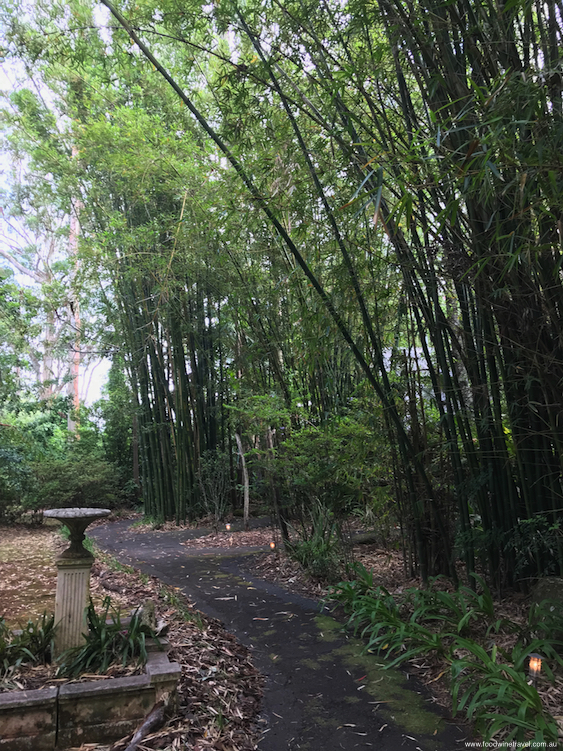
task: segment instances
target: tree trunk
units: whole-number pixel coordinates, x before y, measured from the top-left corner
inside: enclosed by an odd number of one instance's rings
[[[249,530],[249,481],[248,472],[244,455],[241,437],[237,432],[235,436],[241,460],[244,488],[244,501],[243,512],[244,528]]]

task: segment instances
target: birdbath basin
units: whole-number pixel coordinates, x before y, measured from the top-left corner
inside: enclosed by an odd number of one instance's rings
[[[76,559],[93,558],[92,554],[84,548],[83,543],[85,536],[85,531],[89,524],[98,519],[106,517],[112,512],[108,509],[84,508],[68,508],[64,509],[50,509],[43,512],[44,517],[53,518],[63,523],[68,527],[70,534],[70,546],[59,555],[59,559]]]
[[[90,572],[94,557],[83,545],[85,531],[89,524],[98,519],[106,517],[111,513],[109,509],[83,508],[68,508],[64,509],[50,509],[43,512],[44,517],[53,518],[65,524],[70,532],[70,546],[57,557],[57,582],[55,604],[55,624],[54,655],[57,660],[63,652],[84,643],[86,627],[85,609],[88,603],[89,594]]]

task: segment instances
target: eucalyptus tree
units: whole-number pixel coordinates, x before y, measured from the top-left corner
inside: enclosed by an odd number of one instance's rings
[[[61,392],[68,381],[73,340],[73,308],[79,298],[72,280],[72,263],[68,262],[68,233],[71,205],[67,191],[57,191],[57,178],[43,172],[56,169],[55,164],[70,158],[71,150],[57,126],[55,115],[36,93],[25,87],[19,90],[5,93],[0,114],[1,149],[4,155],[5,173],[0,222],[0,258],[13,274],[13,281],[20,286],[22,301],[33,293],[36,297],[34,331],[28,328],[26,347],[27,379],[36,384],[41,398],[48,399]]]
[[[31,367],[34,354],[31,344],[38,334],[37,314],[41,304],[39,299],[29,290],[23,289],[13,281],[13,272],[9,269],[0,269],[0,403],[7,408],[12,407],[17,395],[30,386],[26,382],[26,376]]]

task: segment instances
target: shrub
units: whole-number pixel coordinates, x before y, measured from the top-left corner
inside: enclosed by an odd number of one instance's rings
[[[390,469],[388,450],[377,431],[363,413],[351,413],[347,416],[333,417],[319,426],[308,425],[290,435],[277,450],[275,463],[278,476],[284,478],[285,492],[291,505],[298,507],[301,503],[307,507],[313,500],[341,515],[350,513],[354,510],[370,507],[373,519],[381,517],[392,506],[389,493]]]
[[[101,458],[70,457],[72,458],[46,461],[34,465],[38,481],[36,491],[26,504],[31,508],[100,507],[113,507],[116,502],[115,468]]]
[[[340,528],[332,513],[321,504],[317,502],[309,513],[309,524],[303,524],[299,532],[300,538],[292,541],[288,546],[288,554],[305,568],[316,578],[326,581],[334,581],[341,575],[343,567],[343,555]]]

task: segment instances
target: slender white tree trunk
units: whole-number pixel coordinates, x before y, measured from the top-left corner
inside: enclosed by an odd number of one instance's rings
[[[243,450],[242,441],[240,436],[237,432],[235,436],[239,453],[241,460],[243,476],[244,490],[244,503],[243,510],[244,528],[249,529],[249,479]]]
[[[69,303],[71,318],[75,329],[74,346],[74,350],[71,355],[70,373],[72,378],[68,385],[68,393],[73,399],[73,406],[75,414],[77,414],[80,406],[79,381],[80,367],[81,358],[80,353],[80,313],[78,296],[75,291],[71,292],[74,299]],[[78,262],[77,258],[78,246],[78,241],[80,229],[79,220],[79,214],[82,204],[78,199],[74,204],[71,210],[69,241],[69,251],[74,257],[74,277],[78,269]],[[72,419],[69,413],[67,426],[69,431],[76,432],[76,421]],[[77,147],[73,146],[72,154],[74,159],[78,153]]]

